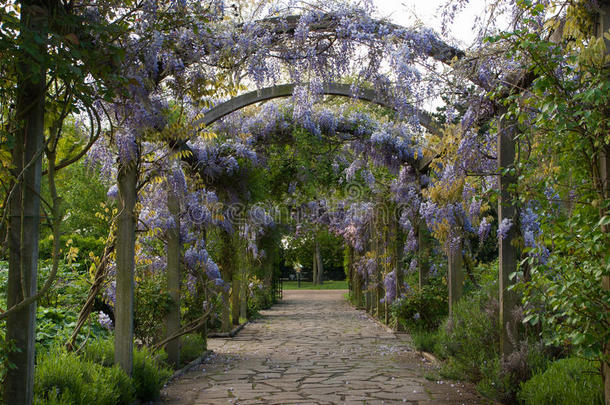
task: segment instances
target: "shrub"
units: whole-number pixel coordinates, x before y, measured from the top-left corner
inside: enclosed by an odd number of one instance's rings
[[[3,395],[4,381],[6,374],[8,370],[16,366],[8,361],[8,357],[10,353],[15,352],[19,350],[15,345],[14,341],[7,341],[5,337],[5,333],[3,329],[0,329],[0,404],[3,399]],[[5,325],[1,324],[2,328]]]
[[[83,236],[77,233],[67,235],[61,235],[61,246],[65,246],[69,240],[71,246],[78,248],[78,252],[77,260],[84,261],[88,259],[90,252],[96,256],[101,256],[105,245],[105,238],[98,238],[91,236]],[[41,259],[52,259],[53,239],[49,237],[46,238],[41,238],[39,244],[39,255]]]
[[[140,274],[140,280],[135,287],[134,320],[134,335],[139,339],[146,344],[151,344],[161,338],[164,333],[164,323],[158,321],[165,317],[174,303],[166,288],[166,280],[160,272],[159,274]]]
[[[498,303],[497,298],[489,296],[484,292],[465,297],[454,306],[453,316],[447,319],[444,324],[439,330],[439,339],[438,354],[444,358],[451,358],[450,362],[454,371],[472,381],[479,381],[483,376],[481,368],[488,361],[498,357],[499,342],[498,315]]]
[[[250,318],[256,315],[258,311],[270,308],[273,304],[273,296],[271,288],[256,288],[252,291],[252,295],[248,302],[248,317]]]
[[[202,335],[198,333],[194,333],[185,336],[182,338],[181,353],[181,363],[186,364],[196,359],[206,351],[207,347],[206,339]]]
[[[144,347],[143,348],[134,350],[132,379],[136,397],[143,401],[153,400],[159,397],[160,391],[167,379],[171,376],[172,372],[163,362],[164,351],[161,355],[155,356],[148,348]],[[99,339],[86,346],[84,350],[84,354],[85,358],[91,361],[105,366],[109,366],[113,364],[114,354],[114,345],[113,340],[103,340]]]
[[[550,357],[549,350],[533,336],[528,336],[527,330],[520,328],[517,332],[518,336],[512,337],[511,343],[516,347],[514,351],[501,360],[499,356],[499,330],[497,290],[490,284],[482,289],[464,298],[456,304],[452,318],[447,319],[444,325],[439,329],[437,337],[438,341],[434,346],[435,352],[447,360],[443,367],[442,374],[451,378],[466,379],[477,383],[477,389],[484,395],[506,403],[514,403],[520,385],[535,373],[543,370],[547,367]],[[522,320],[522,311],[516,309],[513,314],[517,321]]]
[[[137,397],[143,401],[148,401],[158,399],[162,387],[172,374],[172,371],[166,366],[163,363],[164,358],[155,356],[148,348],[144,347],[134,351],[132,379],[133,378]]]
[[[541,404],[567,405],[576,404],[590,405],[603,404],[603,398],[602,381],[598,370],[599,363],[577,358],[567,358],[556,361],[550,365],[546,371],[538,374],[522,385],[518,397],[521,403],[526,405]]]
[[[390,314],[392,325],[397,328],[409,330],[414,329],[422,329],[431,330],[439,326],[443,319],[447,314],[448,303],[446,286],[441,283],[440,279],[431,279],[429,284],[423,286],[423,288],[416,287],[408,290],[408,292],[394,302],[390,308]]]
[[[438,332],[419,328],[414,328],[409,331],[414,345],[417,350],[428,352],[433,352],[438,351]]]
[[[35,404],[87,405],[94,404],[104,405],[129,404],[134,400],[134,391],[131,385],[129,377],[121,370],[117,366],[107,367],[86,360],[73,353],[69,353],[60,348],[53,348],[47,352],[42,354],[38,359],[35,377]]]

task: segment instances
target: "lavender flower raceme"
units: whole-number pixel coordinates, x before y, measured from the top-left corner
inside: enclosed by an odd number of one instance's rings
[[[513,225],[512,219],[508,218],[504,218],[500,224],[497,232],[498,236],[503,239],[507,238],[510,230]]]
[[[107,329],[113,329],[113,323],[110,317],[105,313],[100,311],[98,315],[98,321],[102,327],[106,328]]]

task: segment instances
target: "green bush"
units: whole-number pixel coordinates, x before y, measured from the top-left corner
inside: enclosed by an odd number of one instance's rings
[[[134,311],[134,336],[146,344],[151,344],[159,340],[164,335],[164,323],[158,321],[165,317],[174,304],[172,299],[167,290],[165,276],[161,273],[156,274],[140,274],[139,279],[134,292],[135,296]]]
[[[599,363],[577,358],[567,358],[556,361],[550,365],[546,371],[536,375],[521,386],[521,390],[518,396],[520,402],[526,405],[542,404],[567,405],[577,404],[590,405],[603,404],[603,393],[602,382],[599,372]]]
[[[414,328],[409,331],[414,345],[417,350],[428,352],[432,353],[438,351],[438,331],[430,331],[425,329],[419,328]]]
[[[148,348],[144,347],[134,351],[132,379],[133,378],[136,391],[136,395],[140,400],[145,401],[155,400],[160,396],[160,392],[162,387],[172,374],[172,371],[166,366],[163,363],[164,358],[155,356]]]
[[[273,295],[271,289],[261,288],[255,288],[252,293],[252,297],[248,301],[248,310],[247,314],[249,318],[255,316],[258,312],[258,311],[270,308],[273,304]]]
[[[143,348],[134,350],[132,379],[136,397],[143,401],[150,401],[158,398],[160,394],[160,390],[173,372],[163,363],[164,351],[158,357],[145,347]],[[86,346],[83,354],[85,358],[93,362],[106,366],[113,364],[114,352],[114,344],[112,340],[103,340],[99,339]]]
[[[433,347],[435,353],[445,360],[441,373],[448,378],[465,379],[477,383],[477,390],[486,396],[505,403],[514,403],[520,385],[535,373],[545,371],[552,356],[551,349],[542,344],[536,334],[523,328],[518,328],[516,335],[510,338],[515,350],[501,360],[499,354],[500,345],[497,290],[494,283],[489,283],[482,288],[465,297],[455,305],[453,314],[438,331]],[[519,317],[521,311],[515,311],[512,315]],[[422,343],[432,345],[431,341]]]
[[[87,344],[83,349],[82,355],[88,360],[104,366],[111,367],[114,363],[114,343],[112,339],[96,339]]]
[[[90,253],[92,253],[96,256],[101,256],[102,253],[105,246],[105,239],[92,236],[83,236],[74,232],[73,234],[62,235],[60,239],[62,249],[70,241],[70,246],[78,248],[78,252],[77,261],[86,261],[89,257]],[[41,238],[39,242],[39,257],[42,259],[52,259],[53,243],[53,239],[48,237],[44,238]]]
[[[110,367],[105,367],[82,358],[73,353],[69,353],[60,348],[53,348],[38,357],[35,378],[35,404],[89,405],[94,404],[103,405],[130,404],[134,399],[134,391],[128,376],[116,366]]]
[[[207,343],[205,338],[201,334],[197,333],[193,333],[182,337],[181,346],[181,363],[185,365],[194,360],[203,354],[207,349]]]
[[[492,359],[498,358],[499,341],[498,312],[498,302],[496,298],[488,297],[487,294],[482,293],[465,297],[454,306],[453,316],[447,319],[444,324],[439,330],[439,338],[438,353],[440,357],[448,359],[447,371],[454,375],[474,381],[480,381],[485,375],[484,369]]]
[[[432,330],[439,326],[443,319],[447,314],[448,305],[447,298],[447,290],[438,277],[430,280],[429,284],[424,285],[423,288],[415,287],[409,290],[406,294],[395,301],[390,308],[390,315],[392,326],[404,330],[419,329]]]
[[[8,361],[8,357],[10,353],[15,352],[19,350],[14,343],[14,341],[7,341],[5,337],[4,323],[0,323],[0,403],[3,403],[3,397],[4,379],[9,369],[16,366]]]

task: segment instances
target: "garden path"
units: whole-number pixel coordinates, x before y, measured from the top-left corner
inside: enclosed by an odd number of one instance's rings
[[[396,335],[369,318],[366,314],[351,307],[344,298],[346,291],[336,290],[284,291],[284,299],[272,308],[262,312],[262,317],[249,324],[233,339],[209,339],[208,346],[214,353],[202,364],[165,388],[163,405],[235,404],[388,404],[395,403],[418,404],[474,404],[485,403],[472,390],[460,383],[435,380],[436,370],[411,348],[408,335]]]

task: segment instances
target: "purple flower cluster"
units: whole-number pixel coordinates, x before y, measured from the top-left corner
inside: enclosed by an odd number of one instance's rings
[[[395,300],[397,295],[396,286],[396,271],[394,270],[385,275],[383,283],[385,292],[384,302],[391,304]]]
[[[105,313],[100,311],[98,315],[98,321],[100,325],[104,328],[109,330],[113,329],[113,323],[111,319],[108,314]]]
[[[513,225],[513,223],[512,219],[508,218],[504,218],[499,225],[497,232],[499,238],[504,239],[506,239],[510,230]]]

